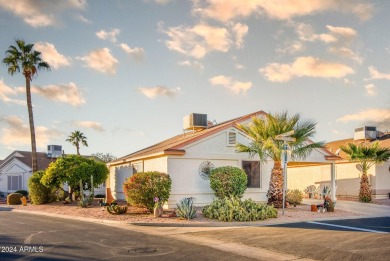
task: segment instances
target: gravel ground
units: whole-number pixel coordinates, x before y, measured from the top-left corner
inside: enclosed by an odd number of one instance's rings
[[[206,218],[201,214],[201,208],[199,208],[196,218],[192,220],[184,220],[177,217],[167,217],[155,218],[152,214],[143,209],[129,206],[127,214],[121,215],[112,215],[107,212],[104,207],[101,207],[96,203],[86,208],[82,208],[75,202],[71,204],[63,204],[61,201],[49,204],[41,205],[33,205],[29,204],[26,206],[16,205],[12,206],[2,205],[9,207],[26,211],[35,211],[52,213],[71,216],[100,219],[101,220],[112,220],[133,223],[166,223],[189,224],[209,224],[218,225],[227,224],[223,222]],[[278,208],[278,218],[274,218],[262,221],[250,222],[233,222],[228,224],[232,225],[236,224],[238,225],[251,224],[268,224],[284,222],[289,222],[320,219],[325,218],[350,217],[359,216],[359,214],[338,210],[336,205],[335,212],[329,212],[323,213],[311,212],[310,205],[300,205],[296,207],[289,207],[285,209],[285,214],[282,216],[282,210]],[[382,200],[375,200],[374,203],[384,205],[390,205],[390,199],[386,199]],[[120,202],[119,205],[125,205],[125,202]],[[169,212],[165,212],[167,215]]]

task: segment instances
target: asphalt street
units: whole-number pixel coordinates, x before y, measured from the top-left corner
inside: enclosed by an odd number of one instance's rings
[[[251,259],[238,255],[221,251],[216,249],[169,238],[146,234],[103,225],[58,218],[6,211],[0,209],[0,261],[13,260],[125,260],[222,260],[251,260]]]

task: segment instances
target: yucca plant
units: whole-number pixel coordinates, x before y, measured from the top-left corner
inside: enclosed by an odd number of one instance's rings
[[[127,206],[119,206],[115,204],[112,204],[106,207],[106,208],[109,213],[113,215],[124,214],[127,212],[128,208]]]
[[[187,219],[189,220],[195,218],[196,214],[196,210],[194,204],[194,198],[190,197],[188,198],[184,198],[177,204],[177,208],[176,213],[180,218]]]

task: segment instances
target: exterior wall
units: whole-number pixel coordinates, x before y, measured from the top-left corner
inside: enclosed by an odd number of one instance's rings
[[[144,163],[144,171],[159,171],[164,173],[168,173],[168,163],[166,155],[165,157],[161,157],[157,158],[144,160],[143,165]]]
[[[130,163],[120,165],[116,166],[111,166],[109,167],[110,173],[109,172],[110,185],[112,196],[116,199],[124,199],[125,197],[123,191],[123,187],[122,185],[126,178],[130,177],[133,173],[132,167]]]
[[[331,172],[330,165],[323,165],[319,166],[297,167],[288,169],[288,189],[299,189],[302,191],[310,185],[316,185],[316,187],[331,186]],[[336,165],[336,197],[357,197],[359,194],[361,173],[357,168],[355,163],[340,163]],[[382,192],[382,196],[390,192],[390,175],[384,175],[386,171],[386,166],[378,167],[371,167],[368,173],[373,192],[373,197],[378,197]],[[387,172],[389,167],[390,164],[387,164]]]
[[[375,198],[389,198],[390,188],[390,161],[388,161],[382,165],[375,166],[375,184],[373,181],[372,187],[373,193],[375,196]]]
[[[203,206],[209,204],[215,198],[213,192],[210,187],[209,180],[204,180],[199,174],[199,166],[205,161],[210,161],[215,167],[228,166],[242,167],[241,160],[258,160],[258,157],[249,158],[248,153],[236,153],[236,147],[227,145],[227,130],[206,138],[198,142],[183,148],[186,152],[184,156],[170,156],[168,159],[168,172],[171,176],[172,180],[172,185],[171,196],[168,203],[168,207],[175,207],[177,202],[186,197],[194,197],[196,206]],[[272,162],[261,165],[261,188],[248,188],[244,194],[244,198],[251,198],[256,201],[267,201],[266,195],[272,166]],[[237,141],[246,144],[248,141],[244,136],[237,132]],[[231,130],[238,131],[233,128]]]
[[[2,192],[4,196],[10,193],[12,193],[16,191],[14,190],[8,190],[8,176],[21,176],[22,178],[22,185],[21,189],[24,190],[28,190],[28,180],[31,176],[31,168],[30,168],[18,160],[14,159],[0,170],[0,192]]]

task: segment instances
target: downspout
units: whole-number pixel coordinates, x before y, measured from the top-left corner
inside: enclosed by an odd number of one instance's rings
[[[336,195],[336,165],[335,161],[332,161],[331,164],[331,197],[333,201],[335,201],[337,200]]]

